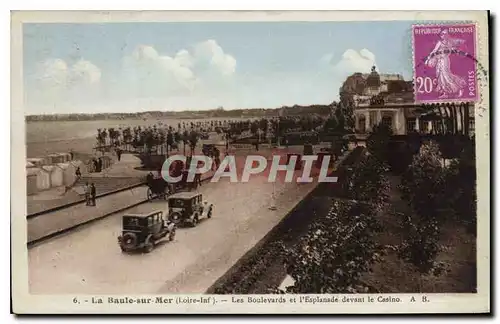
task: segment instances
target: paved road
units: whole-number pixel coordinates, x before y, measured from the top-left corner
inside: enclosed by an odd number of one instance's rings
[[[159,246],[149,254],[123,254],[117,243],[117,237],[121,231],[121,213],[29,249],[29,282],[31,294],[83,294],[166,293],[202,293],[249,249],[257,242],[294,206],[317,184],[277,183],[268,183],[266,178],[254,176],[249,183],[229,183],[228,180],[203,185],[200,189],[206,199],[215,204],[214,218],[202,221],[196,228],[178,229],[175,242],[167,242]],[[138,206],[127,211],[132,212],[143,213],[158,209],[166,209],[166,202],[157,201]],[[269,210],[270,205],[277,205],[277,210]],[[272,198],[273,186],[276,193],[274,203]]]

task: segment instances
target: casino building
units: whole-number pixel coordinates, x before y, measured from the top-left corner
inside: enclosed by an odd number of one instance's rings
[[[355,73],[347,78],[338,92],[351,95],[355,103],[355,125],[356,133],[365,134],[369,133],[375,125],[381,123],[390,125],[395,135],[405,135],[411,132],[415,132],[427,134],[442,133],[452,130],[456,133],[473,135],[474,129],[474,104],[468,103],[422,105],[414,102],[413,81],[407,81],[399,74],[379,74],[374,65],[369,74]],[[444,126],[441,121],[443,118],[451,120]]]

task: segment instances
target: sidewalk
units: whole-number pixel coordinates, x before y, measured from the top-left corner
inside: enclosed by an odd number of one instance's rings
[[[79,204],[50,213],[44,214],[27,220],[27,241],[31,242],[51,235],[55,235],[69,229],[86,223],[135,206],[148,201],[147,194],[148,187],[144,185],[112,194],[96,199],[96,206],[87,206],[84,202]],[[208,181],[213,175],[213,173],[206,173],[202,181]]]

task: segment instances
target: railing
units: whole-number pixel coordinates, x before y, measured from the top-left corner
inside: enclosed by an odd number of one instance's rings
[[[28,220],[29,219],[47,214],[77,205],[86,202],[86,198],[82,198],[82,199],[69,203],[54,207],[41,211],[29,214],[26,216]],[[145,185],[146,184],[145,180],[139,180],[139,182],[138,183],[121,188],[114,190],[102,193],[103,194],[96,195],[96,198],[100,198],[113,194],[128,190]]]

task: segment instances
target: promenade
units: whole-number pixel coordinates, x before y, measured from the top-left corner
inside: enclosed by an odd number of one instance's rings
[[[70,228],[90,222],[138,205],[148,201],[147,192],[148,187],[145,185],[140,186],[111,194],[96,199],[96,206],[87,206],[84,202],[34,217],[27,220],[27,226],[28,230],[27,237],[28,242],[36,241],[47,236],[57,234]],[[213,172],[207,172],[202,177],[202,181],[207,181],[213,176]]]
[[[203,293],[250,249],[257,243],[319,184],[315,182],[307,183],[282,182],[270,183],[265,175],[256,175],[251,177],[249,182],[231,182],[226,177],[217,182],[204,184],[198,189],[204,199],[215,205],[212,219],[203,219],[196,228],[179,228],[174,241],[161,243],[149,254],[132,254],[122,253],[116,241],[117,236],[121,234],[121,217],[124,211],[115,214],[89,226],[83,226],[66,235],[58,236],[29,249],[29,265],[30,291],[34,294],[97,294],[152,293]],[[164,201],[156,200],[150,203],[141,204],[125,211],[131,213],[146,213],[155,210],[163,210],[167,207]],[[144,277],[143,269],[148,269],[148,277]]]

